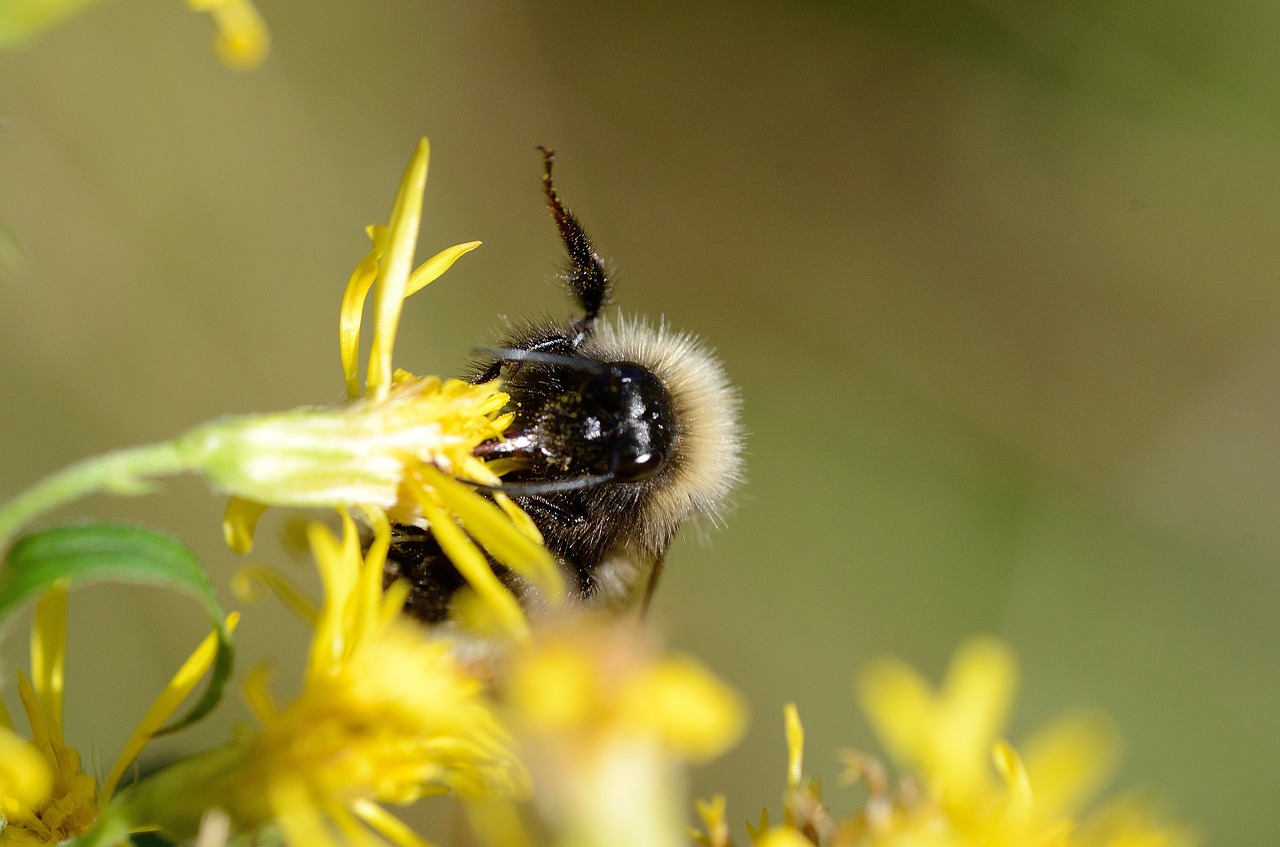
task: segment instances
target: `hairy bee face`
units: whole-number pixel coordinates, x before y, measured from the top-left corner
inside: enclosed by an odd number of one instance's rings
[[[716,358],[692,337],[636,320],[599,318],[611,287],[603,263],[575,217],[560,202],[551,179],[552,154],[545,150],[544,191],[571,261],[565,282],[585,314],[565,324],[531,324],[511,329],[501,345],[479,362],[471,380],[478,383],[502,376],[514,422],[503,438],[480,445],[474,453],[482,458],[510,460],[501,487],[534,521],[561,567],[575,597],[584,604],[617,608],[646,604],[656,583],[665,553],[680,524],[698,514],[713,518],[741,476],[741,437],[737,422],[738,399]],[[411,587],[406,609],[431,625],[446,622],[453,594],[465,584],[426,527],[396,526],[384,581],[405,579]],[[491,561],[495,573],[531,612],[547,605],[518,575]]]
[[[504,385],[512,397],[516,436],[486,446],[487,455],[500,455],[525,460],[527,467],[508,476],[514,491],[522,479],[539,483],[599,479],[599,484],[634,482],[652,476],[666,466],[673,453],[678,425],[670,396],[661,380],[646,367],[633,362],[603,362],[577,357],[561,357],[559,364],[524,364]]]

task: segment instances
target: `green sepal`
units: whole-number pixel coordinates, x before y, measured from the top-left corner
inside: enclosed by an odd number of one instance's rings
[[[225,615],[212,584],[196,556],[174,537],[151,528],[115,523],[92,523],[60,526],[25,536],[13,545],[0,572],[0,627],[18,607],[61,581],[76,584],[107,581],[164,586],[193,595],[204,607],[217,634],[217,651],[204,695],[188,712],[157,733],[165,734],[187,726],[207,715],[219,703],[233,668],[233,646],[225,622]]]

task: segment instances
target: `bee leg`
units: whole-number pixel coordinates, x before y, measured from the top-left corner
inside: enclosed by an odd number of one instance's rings
[[[654,595],[658,581],[662,571],[665,557],[661,555],[655,558],[640,604],[640,614],[641,618],[646,617]]]

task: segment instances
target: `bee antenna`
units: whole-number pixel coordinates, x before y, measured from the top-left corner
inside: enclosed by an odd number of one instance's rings
[[[543,184],[548,206],[559,230],[570,261],[569,270],[565,278],[567,286],[584,310],[584,316],[573,323],[578,335],[574,342],[575,346],[591,333],[592,325],[609,298],[611,283],[603,262],[576,217],[560,200],[553,183],[552,170],[555,159],[554,150],[539,145],[538,150],[543,154],[544,162]]]
[[[614,481],[616,475],[610,473],[606,474],[587,475],[568,479],[550,481],[506,482],[500,485],[489,485],[471,482],[474,487],[484,491],[501,492],[510,496],[542,496],[584,489]]]
[[[545,352],[540,350],[528,350],[516,348],[478,348],[477,352],[490,356],[502,362],[542,364],[560,366],[595,374],[607,372],[608,364],[596,360]]]

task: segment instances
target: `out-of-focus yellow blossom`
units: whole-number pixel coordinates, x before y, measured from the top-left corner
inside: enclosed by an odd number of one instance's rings
[[[858,692],[865,713],[891,756],[907,774],[895,792],[878,761],[861,753],[845,752],[849,778],[864,781],[868,796],[861,813],[839,822],[830,815],[813,785],[800,776],[803,735],[794,705],[787,708],[788,767],[784,825],[770,828],[766,817],[752,837],[756,847],[810,844],[845,847],[1188,847],[1197,842],[1186,829],[1159,823],[1148,804],[1131,799],[1114,800],[1094,814],[1081,814],[1113,767],[1117,742],[1108,724],[1096,716],[1073,715],[1057,720],[1017,750],[1000,738],[1016,684],[1017,668],[1010,649],[993,639],[976,639],[959,648],[938,691],[911,668],[896,660],[880,659],[859,677]],[[724,824],[724,798],[698,807],[708,832],[698,840],[708,847],[733,847]]]
[[[19,672],[18,689],[32,734],[30,744],[16,737],[8,713],[0,713],[0,800],[3,828],[0,832],[0,843],[22,847],[29,845],[54,845],[85,832],[95,822],[131,763],[201,679],[216,654],[216,638],[211,634],[191,655],[144,716],[100,787],[96,778],[84,772],[78,752],[67,744],[63,731],[63,686],[66,654],[67,594],[65,585],[50,589],[37,603],[31,639],[32,682]],[[227,622],[228,629],[234,629],[237,621],[234,615]]]
[[[265,58],[270,48],[270,37],[265,22],[251,0],[187,0],[187,5],[192,11],[208,13],[215,24],[214,50],[219,59],[229,68],[240,70],[255,69]]]
[[[217,29],[214,41],[215,52],[225,65],[234,69],[250,69],[260,64],[269,50],[269,33],[262,17],[250,0],[187,0],[188,7],[194,11],[209,13]],[[6,0],[0,4],[0,52],[17,49],[81,10],[97,4],[102,0]]]
[[[485,698],[482,684],[464,671],[445,642],[434,638],[402,616],[403,586],[384,592],[381,583],[389,528],[374,515],[375,541],[363,558],[355,522],[344,515],[344,535],[337,539],[323,525],[312,525],[309,536],[324,588],[324,601],[314,615],[314,630],[300,695],[280,708],[268,692],[265,668],[253,672],[245,685],[247,699],[260,724],[258,730],[226,747],[177,763],[139,785],[122,803],[128,818],[136,823],[154,823],[179,836],[191,836],[207,807],[226,810],[238,831],[251,831],[269,823],[279,823],[289,844],[316,847],[389,842],[406,847],[422,843],[380,804],[408,804],[426,795],[452,791],[464,799],[521,798],[529,792],[528,777]]]
[[[514,727],[520,733],[537,786],[536,802],[562,844],[659,847],[684,843],[684,763],[709,760],[735,743],[745,727],[745,706],[736,694],[693,660],[682,657],[657,658],[644,635],[630,622],[581,621],[541,635],[531,651],[516,657],[505,688]]]

